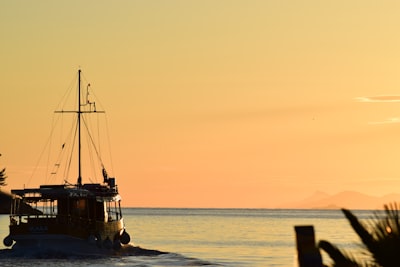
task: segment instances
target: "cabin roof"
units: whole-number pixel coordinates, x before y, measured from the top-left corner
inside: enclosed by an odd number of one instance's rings
[[[99,184],[85,184],[81,186],[73,185],[42,185],[38,188],[12,189],[11,193],[27,200],[35,201],[39,201],[42,199],[49,199],[54,200],[56,199],[69,197],[76,198],[96,198],[97,201],[114,201],[121,200],[116,187],[111,187],[107,185]]]

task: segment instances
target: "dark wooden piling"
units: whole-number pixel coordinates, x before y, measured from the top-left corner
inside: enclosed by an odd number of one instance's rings
[[[297,251],[298,261],[299,267],[323,267],[321,254],[316,246],[315,241],[314,227],[311,224],[306,226],[295,226]]]

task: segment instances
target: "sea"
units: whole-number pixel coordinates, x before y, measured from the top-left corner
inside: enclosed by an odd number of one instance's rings
[[[123,211],[126,228],[130,235],[132,244],[145,249],[163,252],[152,255],[133,255],[105,257],[86,257],[64,254],[57,256],[52,255],[28,256],[11,256],[8,249],[0,242],[0,266],[136,266],[140,267],[155,266],[219,266],[242,267],[274,266],[278,267],[297,266],[296,241],[294,227],[301,225],[314,225],[316,240],[326,240],[356,256],[362,252],[361,243],[349,224],[340,210],[303,210],[281,209],[186,209],[164,208],[124,208]],[[0,215],[0,236],[5,237],[8,233],[8,215]],[[353,213],[362,220],[367,220],[373,217],[374,212],[367,210],[358,210]],[[325,264],[331,263],[329,256],[323,253],[322,257]]]

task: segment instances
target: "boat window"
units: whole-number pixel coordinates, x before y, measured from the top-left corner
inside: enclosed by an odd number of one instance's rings
[[[71,214],[72,216],[83,217],[87,217],[86,203],[86,199],[80,198],[76,199],[71,199],[70,204],[71,210]]]
[[[55,216],[57,214],[57,210],[56,208],[57,204],[57,200],[45,200],[47,201],[43,201],[42,205],[39,205],[42,207],[38,209],[41,210],[43,214],[43,215],[50,216]]]
[[[120,208],[119,201],[111,201],[107,202],[107,209],[108,217],[108,221],[119,220],[122,216],[120,210]]]

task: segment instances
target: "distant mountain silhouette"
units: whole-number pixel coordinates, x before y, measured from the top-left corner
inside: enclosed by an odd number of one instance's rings
[[[320,201],[327,198],[332,197],[328,194],[320,191],[316,191],[314,194],[307,198],[301,201],[304,203],[312,203]]]
[[[354,191],[345,191],[332,195],[322,192],[317,191],[311,196],[303,200],[297,202],[285,204],[279,208],[287,208],[310,209],[338,209],[342,208],[353,209],[382,209],[384,204],[396,202],[400,202],[400,194],[389,194],[381,197],[373,196]]]

